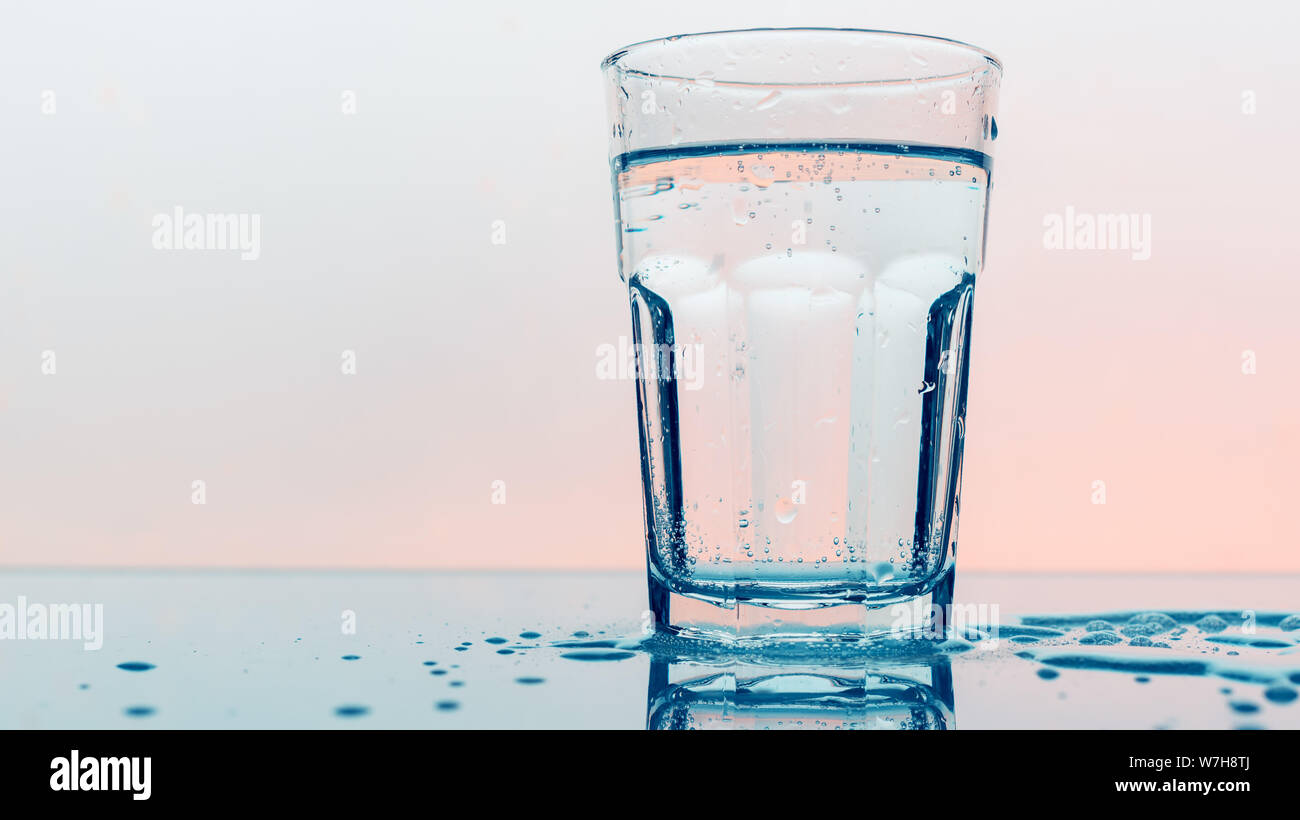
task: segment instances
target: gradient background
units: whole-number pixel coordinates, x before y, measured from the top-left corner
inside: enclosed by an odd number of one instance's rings
[[[639,568],[644,561],[633,384],[596,379],[596,349],[630,334],[625,289],[616,276],[600,59],[621,44],[681,32],[767,25],[850,26],[921,32],[968,40],[1005,61],[987,266],[978,284],[959,561],[963,570],[1300,571],[1291,513],[1300,485],[1297,235],[1294,150],[1300,137],[1300,11],[1295,4],[1225,3],[1057,3],[668,2],[638,7],[574,3],[5,3],[0,29],[0,566],[123,566]],[[151,218],[180,204],[186,211],[261,214],[261,259],[243,263],[235,251],[155,251]],[[1152,258],[1136,263],[1126,251],[1046,251],[1042,219],[1071,205],[1079,211],[1152,215]],[[356,351],[357,375],[340,373],[342,351]],[[56,351],[57,375],[41,374],[42,351]],[[207,504],[191,504],[192,481],[206,481]],[[42,91],[56,92],[57,114],[42,114]],[[507,243],[491,244],[493,221],[505,221]],[[356,114],[341,113],[343,92],[355,92]],[[496,480],[506,482],[506,504],[491,503]],[[1244,351],[1255,353],[1257,374],[1242,373]],[[1096,480],[1106,483],[1106,504],[1092,504]]]

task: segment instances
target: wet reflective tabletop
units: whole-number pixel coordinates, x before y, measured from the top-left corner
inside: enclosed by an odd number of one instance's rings
[[[646,582],[640,573],[441,573],[425,572],[41,571],[0,572],[0,728],[706,728],[1300,728],[1300,618],[1300,578],[1292,577],[959,575],[956,600],[994,612],[1001,627],[995,641],[967,632],[966,639],[848,656],[727,658],[641,638]],[[80,639],[69,639],[68,604],[91,605]],[[96,605],[102,605],[102,633],[90,633]]]

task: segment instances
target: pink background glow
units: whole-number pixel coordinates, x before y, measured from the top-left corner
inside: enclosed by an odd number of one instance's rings
[[[625,292],[616,275],[599,59],[617,46],[658,35],[761,25],[849,26],[927,32],[986,46],[1005,62],[986,268],[977,285],[959,567],[978,570],[1300,571],[1291,509],[1300,487],[1300,378],[1294,149],[1300,140],[1300,12],[1293,3],[1187,3],[1171,14],[1155,4],[748,2],[741,7],[690,1],[613,12],[606,3],[387,4],[382,15],[357,4],[137,4],[128,12],[90,4],[74,15],[32,2],[0,13],[0,132],[6,134],[0,204],[0,565],[546,568],[637,568],[644,562],[633,384],[596,379],[596,348],[630,334]],[[242,263],[236,253],[154,251],[150,218],[179,204],[189,211],[260,213],[262,258]],[[1151,214],[1152,258],[1137,263],[1126,252],[1045,250],[1043,218],[1069,206],[1081,212]],[[356,350],[357,375],[339,373],[342,350]],[[56,351],[57,375],[40,373],[42,351]],[[207,504],[190,503],[193,480],[206,481]],[[507,244],[490,243],[493,220],[506,222]],[[357,114],[340,113],[342,91],[355,91]],[[41,114],[44,89],[57,93],[57,114]],[[1106,482],[1106,504],[1092,504],[1094,480]],[[1243,352],[1254,351],[1258,373],[1242,374]],[[495,480],[505,481],[506,504],[491,503]]]

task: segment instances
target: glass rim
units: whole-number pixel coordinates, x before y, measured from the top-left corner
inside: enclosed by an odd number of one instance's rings
[[[682,40],[693,41],[730,35],[788,33],[867,35],[904,42],[925,42],[967,53],[981,60],[969,70],[914,78],[885,78],[827,81],[796,82],[735,80],[711,77],[706,80],[711,85],[739,87],[756,87],[819,88],[853,86],[885,86],[889,85],[934,83],[974,76],[993,68],[1000,77],[1004,69],[1001,60],[990,51],[966,42],[938,36],[885,30],[845,27],[759,27],[744,29],[729,29],[673,35],[639,41],[615,50],[603,59],[600,66],[603,71],[615,70],[619,75],[693,83],[704,81],[702,76],[684,76],[632,68],[622,62],[625,57]]]

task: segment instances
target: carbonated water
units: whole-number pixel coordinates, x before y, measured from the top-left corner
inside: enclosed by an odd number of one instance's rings
[[[796,608],[840,601],[881,602],[927,593],[951,568],[956,530],[973,288],[982,253],[991,161],[975,151],[897,145],[748,143],[681,147],[624,154],[615,160],[621,272],[629,287],[635,346],[643,376],[638,391],[651,575],[674,592],[694,597]]]

